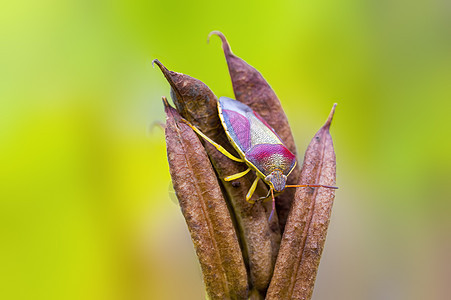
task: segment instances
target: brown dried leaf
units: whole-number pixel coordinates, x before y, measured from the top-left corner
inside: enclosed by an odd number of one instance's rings
[[[209,37],[213,34],[217,35],[221,38],[223,50],[225,55],[231,78],[234,92],[236,99],[250,106],[254,111],[258,112],[277,133],[290,151],[297,156],[296,148],[293,136],[286,116],[279,100],[275,93],[267,82],[259,72],[240,58],[233,54],[229,45],[224,35],[218,31],[214,31],[210,33]],[[285,226],[286,220],[294,195],[295,190],[287,189],[285,192],[277,197],[276,205],[279,222],[282,232]],[[287,181],[287,185],[293,185],[297,183],[300,173],[300,168],[298,163],[290,175]]]
[[[335,194],[335,190],[327,188],[298,188],[295,197],[287,222],[273,276],[266,299],[310,299],[312,294],[315,280],[321,256],[325,241]],[[305,156],[299,184],[317,183],[331,186],[335,185],[336,169],[336,162],[332,139],[329,132],[330,125],[335,109],[335,104],[326,123],[319,131],[318,131],[308,147]]]
[[[277,223],[277,218],[273,218],[269,224],[268,219],[271,209],[271,204],[258,202],[252,205],[244,199],[256,175],[250,173],[243,177],[232,182],[225,182],[223,178],[243,171],[248,168],[245,164],[234,162],[222,154],[210,144],[204,142],[205,147],[225,191],[227,199],[231,205],[235,218],[245,261],[249,269],[250,285],[263,293],[265,292],[269,284],[280,244],[281,235]],[[171,86],[173,99],[182,116],[202,131],[210,138],[225,148],[231,153],[239,156],[230,144],[219,120],[217,109],[217,98],[205,84],[196,79],[181,73],[169,71],[159,60],[153,61],[158,65]],[[260,181],[252,199],[250,200],[257,201],[258,197],[266,195],[268,190],[264,183]]]
[[[182,122],[179,113],[164,100],[167,117],[166,128],[166,138],[169,166],[174,188],[191,235],[192,240],[201,266],[207,293],[211,299],[246,299],[248,291],[246,270],[241,252],[229,212],[213,170],[203,147],[198,138],[191,128]]]

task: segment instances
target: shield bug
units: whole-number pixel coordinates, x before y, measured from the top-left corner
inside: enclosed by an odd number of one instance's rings
[[[240,178],[248,173],[249,171],[254,170],[257,176],[250,188],[246,196],[246,201],[250,202],[250,200],[256,188],[258,182],[261,178],[271,189],[266,198],[271,194],[273,203],[271,217],[275,209],[275,203],[274,192],[280,193],[287,187],[322,187],[335,189],[338,187],[316,184],[290,185],[286,185],[286,181],[288,176],[294,168],[297,162],[294,154],[290,152],[281,139],[270,125],[257,113],[244,103],[225,97],[221,97],[218,102],[218,111],[220,119],[229,140],[239,154],[240,158],[236,157],[230,153],[221,146],[209,138],[198,129],[192,125],[186,122],[189,126],[203,138],[214,146],[219,151],[234,161],[247,163],[248,167],[245,171],[224,178],[225,181],[231,181]]]

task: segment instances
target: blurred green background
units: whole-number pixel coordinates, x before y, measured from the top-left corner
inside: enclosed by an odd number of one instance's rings
[[[325,120],[333,103],[339,102],[332,130],[338,161],[338,187],[331,223],[313,299],[449,299],[451,271],[450,135],[451,87],[451,7],[449,2],[436,0],[398,1],[294,1],[221,1],[8,1],[1,4],[0,17],[0,299],[202,299],[204,295],[200,272],[187,230],[171,189],[163,133],[158,124],[165,120],[160,96],[169,96],[169,87],[159,70],[151,67],[151,59],[158,58],[170,69],[201,79],[219,96],[234,96],[218,37],[206,43],[208,32],[219,29],[227,36],[234,52],[260,71],[278,94],[290,120],[300,154],[304,151],[310,139]]]

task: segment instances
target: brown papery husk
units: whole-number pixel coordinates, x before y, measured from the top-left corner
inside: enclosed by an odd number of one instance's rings
[[[297,157],[297,152],[293,136],[286,116],[279,100],[275,93],[267,82],[257,70],[242,59],[233,54],[226,38],[220,31],[212,31],[209,36],[213,34],[218,35],[222,41],[222,45],[232,82],[234,93],[237,100],[248,105],[255,111],[260,114],[267,123],[275,130],[289,150]],[[279,225],[283,231],[291,204],[295,191],[289,189],[277,197],[276,208],[279,219]],[[293,185],[297,183],[300,173],[300,168],[298,163],[295,168],[291,173],[287,181],[287,185]]]
[[[319,188],[297,188],[295,198],[286,225],[273,277],[267,295],[266,299],[311,299],[312,294],[318,268],[327,233],[335,193],[334,189],[321,187]],[[315,183],[325,185],[334,186],[336,175],[336,162],[333,144],[329,131],[330,125],[335,108],[335,104],[328,119],[324,126],[318,131],[306,150],[304,161],[299,184]]]
[[[252,171],[245,176],[232,182],[225,182],[223,178],[246,170],[247,166],[243,163],[235,162],[225,156],[209,143],[202,141],[224,189],[226,197],[230,204],[236,223],[237,231],[241,244],[245,261],[248,268],[251,286],[264,294],[269,284],[279,248],[281,236],[277,223],[277,217],[268,222],[271,206],[270,202],[262,203],[258,198],[266,195],[268,190],[264,183],[260,181],[251,201],[256,201],[255,205],[249,203],[244,199],[256,175]],[[210,138],[225,148],[237,157],[238,155],[229,142],[218,117],[217,104],[217,98],[209,88],[199,80],[184,74],[167,70],[160,61],[153,61],[159,66],[171,86],[171,93],[177,108],[185,119],[198,128]]]
[[[191,128],[184,123],[180,122],[181,118],[177,111],[168,105],[165,100],[165,109],[167,117],[165,132],[169,165],[173,184],[181,209],[186,221],[201,267],[207,293],[211,299],[247,299],[248,290],[247,275],[242,255],[225,200],[207,155],[198,138]]]

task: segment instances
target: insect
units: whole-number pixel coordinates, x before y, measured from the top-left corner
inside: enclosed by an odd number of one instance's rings
[[[194,126],[186,122],[194,131],[211,144],[219,151],[226,156],[234,161],[246,163],[248,167],[245,171],[224,178],[225,181],[231,181],[242,177],[252,170],[256,172],[257,177],[252,184],[246,196],[246,201],[251,202],[250,200],[256,188],[258,182],[261,178],[269,187],[272,198],[272,211],[270,216],[270,220],[275,210],[275,201],[274,192],[281,192],[288,187],[322,187],[335,189],[338,187],[316,184],[292,185],[286,185],[287,178],[297,164],[295,155],[291,153],[274,130],[259,114],[255,112],[247,105],[227,97],[221,97],[218,102],[218,111],[220,119],[229,140],[238,153],[240,158],[236,157],[230,153],[221,146],[209,138]]]

